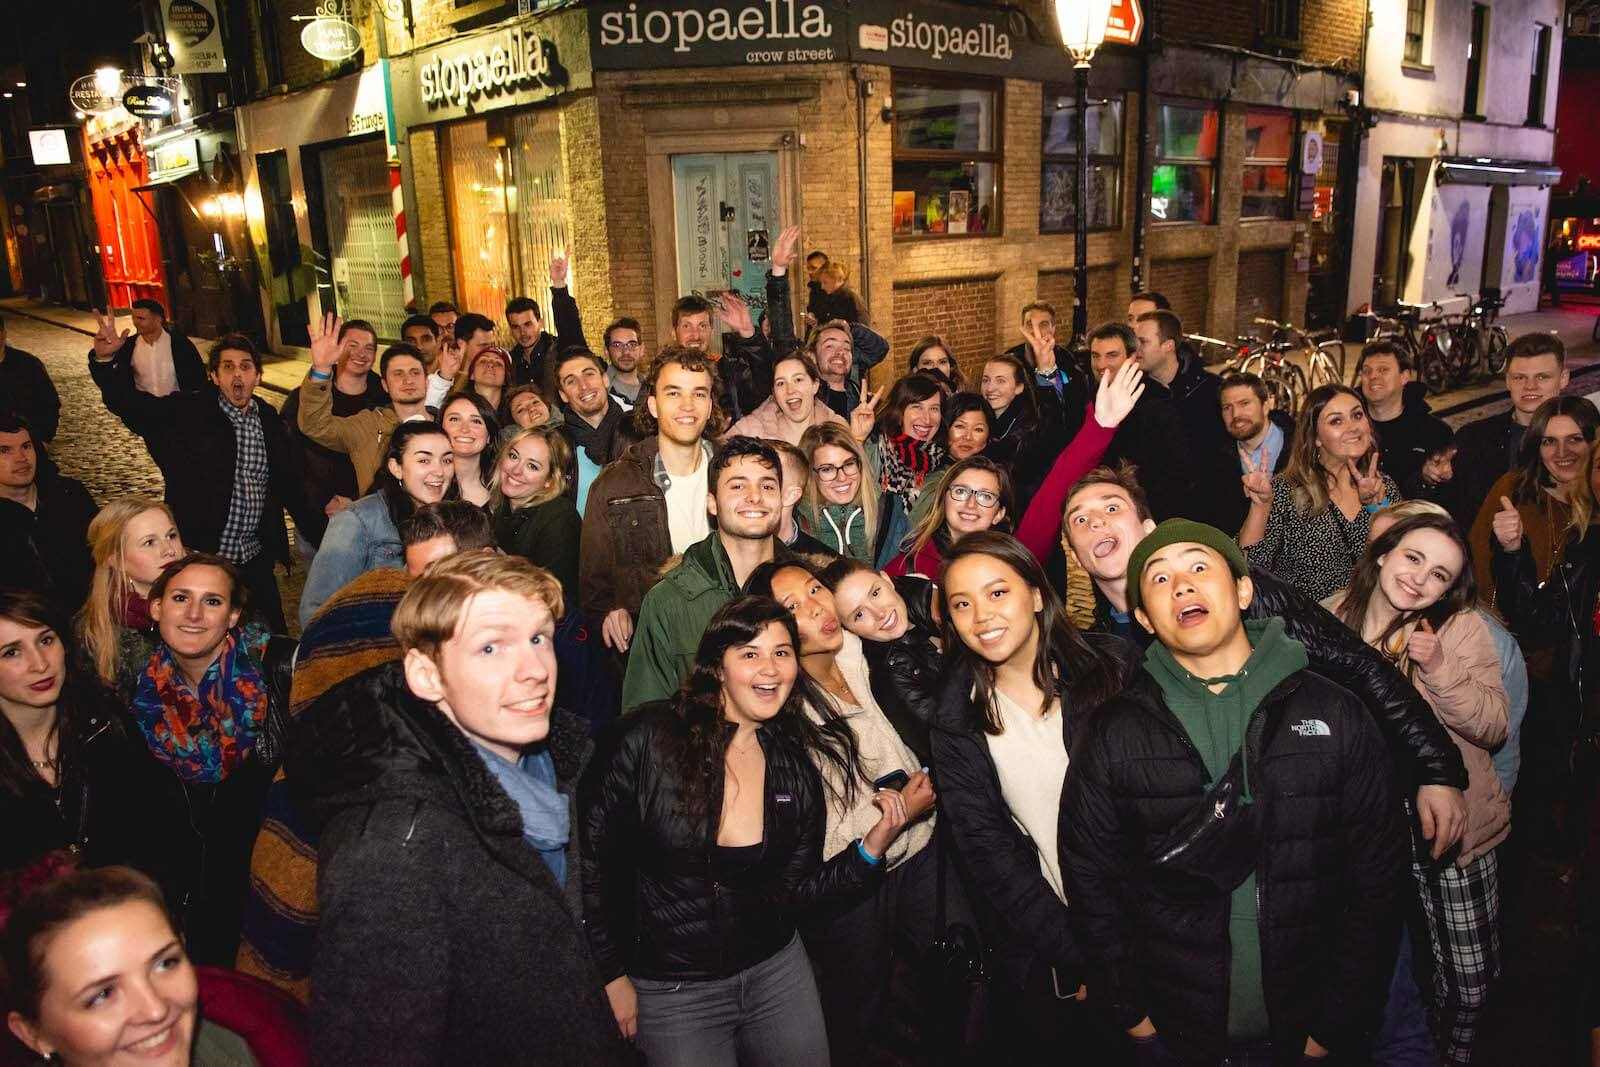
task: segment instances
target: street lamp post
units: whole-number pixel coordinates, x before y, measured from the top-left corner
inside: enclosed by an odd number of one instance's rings
[[[1063,46],[1073,58],[1076,96],[1073,130],[1075,149],[1075,256],[1074,268],[1075,302],[1073,313],[1073,344],[1080,347],[1087,332],[1087,245],[1088,155],[1086,141],[1087,134],[1088,78],[1092,58],[1104,41],[1112,0],[1055,0],[1055,10]]]

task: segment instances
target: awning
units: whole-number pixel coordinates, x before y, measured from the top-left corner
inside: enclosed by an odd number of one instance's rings
[[[1443,157],[1439,163],[1438,182],[1477,185],[1553,186],[1560,180],[1562,173],[1560,168],[1549,163],[1496,159],[1484,157]]]

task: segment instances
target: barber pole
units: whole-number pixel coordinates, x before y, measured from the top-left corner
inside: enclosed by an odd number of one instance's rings
[[[409,310],[413,309],[415,299],[412,277],[412,266],[409,251],[400,166],[396,163],[389,166],[389,177],[392,208],[394,216],[404,306]]]

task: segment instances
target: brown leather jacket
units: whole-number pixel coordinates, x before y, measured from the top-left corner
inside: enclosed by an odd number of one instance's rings
[[[654,585],[672,552],[664,488],[654,479],[659,443],[654,435],[629,447],[618,460],[607,465],[591,485],[585,508],[580,547],[579,578],[581,609],[586,623],[598,632],[608,612],[623,606],[636,621],[644,595]]]

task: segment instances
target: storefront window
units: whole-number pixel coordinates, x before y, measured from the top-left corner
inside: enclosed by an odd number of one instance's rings
[[[1292,112],[1274,110],[1251,110],[1246,112],[1246,135],[1241,212],[1243,218],[1283,218],[1289,215],[1291,204],[1290,162],[1293,152],[1295,122]]]
[[[344,319],[363,319],[373,323],[381,337],[397,339],[406,314],[396,244],[396,230],[383,140],[376,140],[324,148],[318,152],[330,260],[329,273],[338,312]]]
[[[548,317],[548,260],[568,243],[567,199],[561,159],[558,113],[550,109],[514,115],[502,144],[490,144],[486,118],[447,126],[444,146],[449,162],[450,203],[458,306],[485,314],[498,321],[509,298],[526,294],[538,301]]]
[[[1190,222],[1211,223],[1215,221],[1215,179],[1219,137],[1219,111],[1202,104],[1163,102],[1158,105],[1158,133],[1156,157],[1152,175],[1150,213],[1154,222]]]
[[[998,196],[1000,153],[998,122],[1000,95],[997,89],[920,85],[897,82],[894,87],[894,120],[893,207],[896,238],[999,233]]]
[[[1046,91],[1043,103],[1041,197],[1040,232],[1071,232],[1075,227],[1076,179],[1075,98]],[[1090,101],[1086,114],[1086,140],[1088,148],[1088,227],[1092,230],[1117,228],[1120,224],[1120,188],[1123,120],[1123,101],[1118,99]]]

